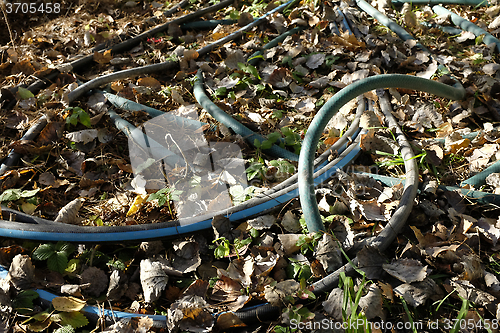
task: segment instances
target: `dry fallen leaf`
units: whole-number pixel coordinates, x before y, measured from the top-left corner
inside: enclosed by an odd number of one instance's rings
[[[423,266],[421,262],[417,260],[411,259],[399,259],[393,261],[389,264],[383,264],[382,266],[385,271],[391,275],[405,283],[409,283],[418,281],[422,281],[426,278],[427,274],[427,266]]]
[[[31,258],[27,255],[18,254],[14,257],[10,266],[8,274],[6,279],[17,289],[26,289],[30,288],[34,280],[35,276],[35,268],[31,262]]]
[[[68,312],[79,311],[86,305],[86,301],[74,297],[68,296],[70,297],[55,297],[52,301],[52,306],[53,304],[55,310],[59,311]]]
[[[96,51],[95,53],[94,51],[93,57],[94,61],[100,64],[106,64],[110,62],[110,61],[113,57],[111,53],[111,50],[108,50],[102,53]]]
[[[159,261],[150,259],[141,260],[140,267],[140,278],[143,291],[144,295],[144,299],[146,303],[152,303],[160,297],[161,293],[165,288],[167,284],[168,280],[168,276],[165,272],[162,265]]]
[[[64,206],[58,213],[54,221],[56,222],[70,224],[75,224],[79,222],[78,213],[83,204],[85,200],[82,198],[76,198]]]

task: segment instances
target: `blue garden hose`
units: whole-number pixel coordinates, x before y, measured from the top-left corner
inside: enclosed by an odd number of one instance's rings
[[[461,194],[466,197],[477,200],[478,203],[483,204],[492,204],[500,207],[500,195],[481,191],[477,191],[456,186],[439,185],[438,188],[442,190],[449,191],[460,191]],[[374,179],[379,181],[387,186],[394,186],[400,184],[405,184],[405,179],[375,174],[364,172],[357,172],[357,174],[368,176]]]

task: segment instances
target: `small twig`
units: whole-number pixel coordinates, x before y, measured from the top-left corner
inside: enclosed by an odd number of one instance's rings
[[[12,45],[15,51],[17,52],[16,49],[16,45],[15,47],[12,31],[10,25],[8,21],[7,14],[5,10],[5,0],[0,0],[0,7],[3,13],[5,21],[6,24],[8,29]]]
[[[169,133],[168,132],[165,136],[165,140],[168,136],[176,146],[182,156],[184,160],[186,165],[185,169],[185,173],[184,177],[188,176],[187,175],[189,163],[188,163],[187,159],[184,154],[182,150],[173,138],[171,134]]]

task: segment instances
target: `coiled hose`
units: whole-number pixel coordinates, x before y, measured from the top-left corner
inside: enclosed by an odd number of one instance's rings
[[[398,74],[380,74],[382,75],[373,76],[353,83],[341,90],[325,103],[321,109],[317,113],[309,127],[303,142],[301,153],[299,159],[299,190],[301,203],[307,225],[310,232],[324,231],[324,226],[319,212],[313,187],[310,185],[314,183],[313,176],[313,166],[311,162],[314,158],[319,139],[329,121],[338,111],[341,107],[352,99],[362,94],[375,89],[386,88],[403,88],[422,91],[434,94],[438,96],[456,100],[463,99],[465,92],[464,88],[457,82],[456,86],[452,87],[439,82],[413,76]]]

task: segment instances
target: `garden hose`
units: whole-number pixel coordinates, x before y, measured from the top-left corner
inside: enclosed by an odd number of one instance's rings
[[[425,22],[420,22],[420,24],[428,28],[437,28],[446,33],[453,36],[459,35],[461,34],[463,30],[458,28],[456,28],[449,26],[444,26],[433,23],[426,22],[424,21]]]
[[[97,92],[105,96],[107,100],[114,106],[121,109],[134,112],[136,111],[140,111],[148,113],[152,117],[156,117],[160,116],[175,123],[177,127],[188,129],[197,130],[201,127],[208,124],[192,119],[178,116],[140,104],[119,96],[110,93],[104,92]]]
[[[115,319],[121,320],[136,317],[147,317],[151,318],[154,322],[156,326],[166,326],[166,317],[161,315],[147,315],[143,314],[129,313],[121,311],[110,310],[98,307],[86,305],[80,310],[85,313],[89,319],[97,321],[101,318],[103,319],[105,323],[110,324],[115,322]],[[40,289],[33,290],[38,293],[40,299],[44,306],[49,306],[53,299],[59,296],[44,290]],[[6,268],[0,265],[0,278],[3,279],[7,278],[8,271]]]
[[[394,5],[402,5],[405,3],[410,3],[414,5],[426,5],[453,4],[463,5],[476,6],[487,6],[489,5],[487,0],[393,0],[390,2]]]
[[[168,29],[169,25],[174,24],[181,24],[228,6],[234,2],[234,0],[224,0],[219,3],[200,10],[196,12],[187,14],[177,19],[171,21],[142,33],[115,45],[110,48],[106,48],[106,43],[102,43],[91,50],[92,54],[80,58],[63,65],[57,66],[61,71],[57,69],[53,71],[45,77],[37,80],[28,86],[27,89],[34,93],[35,93],[44,87],[47,82],[51,82],[60,74],[63,69],[77,70],[84,67],[93,62],[93,52],[97,51],[102,52],[109,50],[114,54],[122,52],[130,49],[144,40]],[[183,1],[175,6],[164,15],[171,15],[180,8],[186,5],[188,1]],[[13,93],[15,93],[19,87],[23,87],[26,85],[21,85],[9,90]],[[9,109],[15,106],[11,103],[6,107]]]
[[[401,148],[401,153],[405,161],[406,176],[408,181],[404,189],[403,194],[398,207],[382,232],[371,240],[368,244],[371,246],[376,246],[382,251],[390,245],[405,223],[407,218],[411,212],[414,201],[417,193],[418,175],[418,170],[410,144],[397,124],[397,122],[390,111],[389,100],[385,97],[381,97],[382,102],[381,108],[386,118],[389,127],[395,129],[396,138]],[[346,264],[322,279],[312,284],[312,292],[317,296],[330,291],[338,285],[339,279],[341,274],[352,276],[355,272],[354,266],[358,266],[358,261],[355,257],[351,262]],[[243,322],[250,322],[258,318],[278,317],[280,313],[280,308],[267,303],[254,308],[248,308],[235,313]],[[360,151],[359,144],[360,136],[355,141],[355,146]],[[310,212],[305,211],[303,206],[304,217]]]
[[[254,145],[254,140],[258,140],[262,144],[266,139],[265,137],[254,132],[240,123],[213,103],[205,93],[203,82],[203,74],[202,70],[198,70],[195,83],[194,82],[193,93],[198,103],[214,118],[221,123],[241,136],[251,144]],[[291,152],[274,144],[273,144],[271,148],[264,150],[267,153],[274,156],[288,159],[294,161],[298,161],[298,156]]]
[[[460,187],[464,187],[468,185],[475,187],[473,188],[478,188],[484,185],[486,177],[491,174],[494,173],[499,173],[500,171],[500,161],[496,161],[496,162],[482,171],[470,178],[462,182],[461,181]]]
[[[113,81],[132,77],[142,75],[173,69],[178,65],[178,62],[169,60],[164,62],[125,70],[101,76],[85,83],[68,94],[69,104],[87,92],[91,90]],[[200,57],[208,53],[214,49],[224,44],[241,36],[255,26],[261,23],[268,16],[276,12],[282,11],[282,10],[296,2],[298,0],[291,0],[286,3],[273,9],[252,22],[229,35],[222,38],[208,45],[197,50],[197,52]]]
[[[193,29],[191,30],[200,29],[211,29],[215,28],[219,25],[231,25],[237,23],[237,20],[225,19],[223,20],[212,20],[198,21],[185,23],[180,26],[182,30],[186,30]]]
[[[385,26],[398,35],[401,39],[405,41],[410,40],[416,40],[416,46],[425,52],[432,56],[428,49],[424,46],[403,28],[376,9],[367,2],[363,0],[355,0],[355,1],[359,8],[360,8],[375,19],[381,24]]]
[[[300,32],[306,28],[305,26],[300,26],[292,29],[282,34],[263,46],[263,50],[265,50],[269,49],[276,46],[280,43],[284,41],[287,37]],[[252,65],[254,65],[259,61],[259,57],[263,54],[262,50],[259,50],[251,55],[250,57],[249,55],[247,62]]]
[[[168,17],[174,14],[175,12],[180,11],[181,8],[183,8],[189,4],[189,0],[182,0],[182,1],[178,3],[171,8],[167,10],[162,13],[162,16],[167,17]],[[157,23],[156,20],[160,17],[156,16],[154,16],[149,18],[144,21],[146,24],[150,24],[152,25]]]
[[[114,111],[108,109],[107,113],[117,128],[125,134],[129,140],[131,140],[138,145],[144,150],[148,152],[150,156],[156,160],[164,160],[171,168],[187,166],[185,162],[181,157],[167,149],[162,145],[148,136],[140,129],[131,124],[122,118]]]
[[[337,13],[339,14],[342,19],[342,24],[343,22],[344,27],[351,35],[353,34],[352,29],[345,15],[342,10],[338,9],[337,8]]]
[[[22,136],[20,140],[34,140],[39,133],[43,130],[47,123],[47,118],[44,114],[43,116],[39,118],[37,122]],[[11,149],[8,156],[3,160],[0,169],[0,176],[7,172],[10,167],[17,163],[17,161],[23,156],[19,153],[16,153],[14,149]]]
[[[154,28],[135,36],[119,44],[115,45],[109,49],[114,54],[123,52],[132,48],[148,38],[153,37],[157,34],[166,31],[170,25],[176,24],[177,25],[192,21],[192,20],[226,7],[232,4],[235,0],[225,0],[208,7],[204,8],[192,13],[190,13]],[[93,62],[93,54],[82,58],[71,63],[72,66],[76,66],[79,68]]]
[[[438,188],[445,191],[459,191],[464,196],[473,199],[475,199],[478,203],[486,205],[489,204],[495,205],[500,207],[500,195],[481,191],[477,191],[456,186],[438,185]],[[381,182],[382,183],[387,186],[392,186],[400,184],[405,184],[405,179],[386,176],[364,172],[355,172],[358,174],[370,177]],[[421,187],[422,183],[418,185]]]
[[[301,152],[299,159],[299,190],[301,203],[307,225],[310,232],[324,231],[324,227],[316,201],[314,190],[311,186],[313,182],[313,161],[319,139],[328,122],[338,111],[342,106],[357,96],[372,90],[382,88],[398,88],[418,90],[434,94],[438,96],[456,100],[462,99],[465,95],[465,89],[457,82],[454,87],[449,86],[439,82],[413,76],[398,74],[382,74],[357,81],[345,87],[328,100],[318,112],[309,127],[303,142]]]
[[[486,44],[486,45],[495,44],[498,52],[500,52],[500,41],[492,35],[471,22],[454,13],[439,5],[436,5],[431,8],[438,15],[449,16],[454,24],[458,26],[463,30],[473,33],[476,37],[483,36],[482,42]]]

